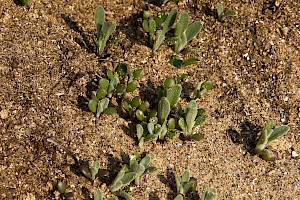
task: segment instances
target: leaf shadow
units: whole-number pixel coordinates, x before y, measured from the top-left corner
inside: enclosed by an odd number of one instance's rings
[[[262,127],[256,125],[248,121],[244,121],[246,122],[242,122],[240,126],[241,130],[240,133],[237,131],[233,129],[228,129],[226,133],[229,136],[233,143],[242,144],[244,145],[244,147],[247,151],[249,153],[252,155],[256,154],[255,153],[255,148],[257,141],[258,136],[262,129]]]
[[[88,37],[84,32],[82,28],[82,27],[79,26],[77,22],[73,21],[69,16],[65,14],[61,14],[61,16],[69,27],[76,32],[80,34],[81,38],[76,37],[75,40],[76,44],[77,43],[83,48],[88,49],[86,50],[90,53],[95,53],[95,49],[93,45],[90,42]]]

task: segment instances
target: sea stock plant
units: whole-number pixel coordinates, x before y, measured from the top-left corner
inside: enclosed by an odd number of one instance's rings
[[[164,42],[165,41],[167,32],[171,30],[172,27],[176,20],[177,15],[177,11],[178,12],[176,8],[173,8],[168,14],[164,11],[162,11],[158,12],[157,16],[153,18],[150,13],[149,11],[144,11],[143,14],[143,28],[145,32],[149,33],[149,41],[151,48],[152,46],[153,51],[156,51]],[[157,29],[161,27],[163,28],[161,29]]]
[[[281,127],[276,127],[276,125],[274,121],[270,121],[270,122],[266,124],[265,128],[264,128],[259,140],[255,148],[255,152],[265,160],[268,161],[273,161],[277,159],[278,157],[277,153],[267,149],[268,146],[271,142],[287,133],[289,130],[289,126],[285,125],[279,126]]]
[[[156,106],[147,113],[143,112],[143,117],[140,123],[136,125],[136,132],[139,146],[143,146],[145,142],[149,142],[150,141],[155,142],[158,140],[164,140],[168,138],[178,138],[182,132],[183,139],[200,141],[204,136],[201,134],[197,133],[196,128],[204,122],[208,118],[204,113],[204,109],[198,109],[197,106],[196,100],[191,100],[185,110],[183,110],[181,104],[177,104],[180,99],[181,94],[182,90],[182,82],[185,76],[179,75],[176,80],[172,78],[168,78],[164,81],[163,85],[157,87],[157,98],[158,102]]]
[[[206,183],[203,188],[201,200],[217,200],[217,190],[214,188],[209,188],[209,187]]]
[[[136,79],[141,76],[143,70],[142,68],[134,70],[133,72],[130,71],[126,64],[122,64],[117,67],[115,72],[108,69],[106,72],[106,78],[101,78],[99,81],[98,90],[93,94],[91,99],[89,100],[88,107],[91,112],[96,113],[96,117],[99,117],[101,113],[112,114],[116,112],[116,107],[110,106],[110,102],[113,97],[123,99],[127,98],[128,93],[134,92],[138,86]]]
[[[176,175],[175,177],[176,187],[177,195],[174,200],[183,200],[186,194],[190,192],[195,192],[196,190],[197,184],[197,180],[193,177],[191,177],[189,171],[184,171],[184,173],[180,176]]]
[[[105,49],[110,36],[115,30],[117,25],[112,22],[109,22],[105,21],[105,12],[103,7],[102,6],[98,6],[96,10],[95,19],[97,33],[96,37],[93,38],[96,46],[96,51],[97,55],[101,55]]]
[[[218,4],[217,5],[217,13],[218,21],[223,22],[224,22],[224,20],[228,17],[237,16],[237,12],[234,10],[228,10],[224,12],[224,9],[222,4],[220,3]]]
[[[179,19],[175,28],[174,37],[170,39],[173,40],[175,44],[175,52],[179,53],[182,49],[183,50],[188,43],[189,42],[199,33],[203,26],[203,23],[200,21],[196,21],[189,25],[189,17],[187,12],[185,11],[183,11]]]

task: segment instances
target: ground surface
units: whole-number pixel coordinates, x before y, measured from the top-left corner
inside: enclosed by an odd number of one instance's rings
[[[74,161],[61,147],[48,141],[55,141],[64,147],[75,152],[81,160],[92,162],[97,159],[101,162],[101,166],[109,171],[108,185],[124,163],[128,161],[127,157],[135,152],[149,152],[156,155],[156,159],[153,163],[158,169],[157,173],[149,176],[149,181],[136,188],[132,194],[135,199],[173,199],[175,193],[170,186],[168,174],[180,174],[187,169],[198,181],[198,192],[206,182],[218,190],[219,199],[300,199],[300,160],[291,156],[292,150],[300,154],[300,133],[299,129],[300,107],[300,5],[299,1],[233,0],[224,2],[225,8],[238,10],[238,16],[220,24],[208,11],[215,8],[217,1],[193,0],[181,2],[177,8],[181,11],[186,10],[193,19],[201,19],[204,23],[203,31],[189,44],[189,48],[199,48],[200,64],[179,70],[171,66],[168,62],[173,52],[172,48],[164,46],[154,53],[147,46],[147,36],[141,30],[140,11],[150,9],[153,13],[162,9],[169,10],[177,5],[172,3],[159,7],[150,2],[129,0],[105,1],[74,0],[70,1],[54,0],[33,0],[29,10],[11,1],[0,1],[0,115],[0,199],[55,199],[57,194],[52,190],[52,181],[59,180],[66,182],[74,193],[74,199],[84,199],[84,187],[93,193],[100,185],[98,181],[93,184],[81,175],[77,175],[72,168]],[[148,144],[143,150],[137,146],[133,130],[128,128],[128,121],[117,114],[110,116],[103,115],[98,120],[87,110],[86,99],[90,98],[91,83],[108,68],[112,69],[124,61],[133,69],[144,67],[145,73],[139,80],[145,98],[151,98],[145,95],[166,78],[181,73],[189,73],[188,81],[194,84],[206,80],[211,80],[215,85],[214,89],[203,96],[201,105],[210,117],[201,128],[201,132],[205,135],[205,139],[199,142],[184,142],[178,139],[159,144]],[[252,142],[271,118],[278,124],[288,124],[291,130],[275,144],[281,158],[274,162],[267,162],[258,157],[247,152],[253,147]],[[95,54],[92,37],[95,32],[94,13],[97,5],[104,5],[108,19],[118,24],[114,37],[124,37],[121,43],[112,46],[107,50],[108,57],[104,60],[99,60]]]

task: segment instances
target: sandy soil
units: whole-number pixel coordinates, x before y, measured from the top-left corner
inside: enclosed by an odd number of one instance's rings
[[[128,156],[138,152],[156,154],[156,159],[152,164],[158,168],[158,173],[149,176],[149,181],[136,188],[132,193],[134,199],[173,199],[176,192],[171,186],[169,174],[180,174],[187,169],[198,181],[197,189],[200,193],[205,182],[218,190],[219,199],[300,199],[300,160],[292,156],[292,150],[300,154],[300,133],[299,129],[300,107],[300,25],[299,21],[300,5],[299,1],[269,0],[244,1],[234,0],[222,2],[226,8],[238,10],[238,17],[229,19],[224,23],[217,22],[209,11],[215,8],[218,2],[214,0],[191,0],[181,2],[178,6],[172,2],[160,7],[150,1],[134,0],[99,1],[79,0],[66,1],[58,0],[32,0],[29,10],[11,1],[0,1],[0,134],[0,199],[57,199],[57,193],[53,192],[52,181],[57,180],[66,182],[74,194],[74,199],[85,199],[84,192],[87,188],[92,194],[102,183],[98,180],[92,183],[73,169],[74,159],[60,147],[50,142],[55,141],[67,149],[71,149],[81,160],[93,162],[98,159],[103,169],[109,170],[108,185],[124,163],[128,162]],[[86,104],[93,88],[92,83],[108,69],[114,69],[119,63],[127,63],[132,70],[143,67],[145,71],[143,77],[139,79],[141,94],[153,93],[153,86],[160,85],[165,78],[182,73],[189,74],[188,81],[194,84],[210,79],[216,87],[203,96],[201,107],[205,109],[210,118],[200,128],[206,139],[199,142],[189,142],[176,139],[167,142],[147,145],[142,149],[138,147],[133,129],[128,126],[129,120],[117,114],[109,116],[103,115],[98,119],[88,110]],[[148,46],[147,35],[141,30],[141,12],[145,10],[158,11],[162,9],[169,11],[173,7],[187,11],[193,19],[201,19],[204,23],[203,31],[189,44],[189,48],[199,48],[200,63],[183,69],[176,69],[167,62],[174,53],[171,47],[164,46],[154,53]],[[274,120],[278,125],[285,124],[290,126],[290,131],[273,146],[279,153],[280,159],[274,162],[267,162],[250,153],[263,127],[270,120]],[[106,9],[107,19],[117,23],[117,30],[113,36],[124,38],[122,42],[111,46],[106,53],[106,57],[103,61],[96,56],[92,37],[96,32],[94,24],[95,8],[100,4]]]

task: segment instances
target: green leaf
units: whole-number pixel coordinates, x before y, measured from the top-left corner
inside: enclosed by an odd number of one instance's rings
[[[175,129],[176,123],[176,122],[174,118],[170,118],[168,121],[168,130],[172,130]]]
[[[100,168],[100,164],[98,160],[94,162],[93,166],[90,170],[93,181],[94,180]]]
[[[148,19],[151,15],[150,11],[143,11],[143,19]]]
[[[102,100],[98,102],[98,105],[96,113],[96,117],[99,117],[102,112],[107,108],[109,103],[109,99],[107,98],[106,98],[102,99]]]
[[[124,191],[118,191],[114,193],[115,195],[123,198],[126,200],[132,200],[132,199],[131,195],[127,193]]]
[[[96,113],[97,110],[98,100],[96,97],[93,97],[90,101],[89,99],[88,107],[91,112]]]
[[[166,96],[170,104],[171,109],[175,104],[176,104],[180,97],[182,89],[182,86],[179,84],[177,84],[175,85],[171,88],[167,90],[167,92]]]
[[[168,98],[164,97],[162,97],[158,104],[158,115],[159,123],[161,124],[165,123],[166,120],[170,112],[170,104],[168,100]]]
[[[259,154],[264,160],[269,161],[276,161],[274,160],[278,159],[278,155],[271,151],[272,150],[267,149],[263,149],[263,150],[259,152]]]
[[[105,114],[111,115],[117,112],[116,108],[114,107],[109,107],[103,110],[104,115]]]
[[[184,60],[182,64],[183,67],[193,64],[196,64],[200,62],[200,59],[196,58],[189,58],[185,60]]]
[[[162,30],[157,30],[156,33],[155,42],[153,46],[153,51],[155,51],[161,46],[165,39],[165,35],[163,34]]]
[[[138,96],[135,97],[131,100],[130,105],[134,108],[136,108],[140,106],[141,102],[141,98]]]
[[[156,142],[155,141],[157,140],[158,136],[157,134],[150,134],[145,137],[145,142],[150,141]]]
[[[137,174],[136,172],[127,172],[129,173],[125,173],[125,174],[121,180],[121,182],[122,182],[124,186],[128,184],[136,178]]]
[[[115,93],[123,93],[125,91],[125,87],[124,84],[118,84],[115,91],[117,92]]]
[[[237,12],[234,10],[228,10],[228,12],[227,10],[223,16],[223,18],[231,16],[237,16]]]
[[[149,167],[148,167],[145,172],[144,174],[146,174],[153,173],[157,171],[157,168],[153,166]]]
[[[171,88],[173,85],[174,87],[175,81],[173,78],[168,78],[166,79],[165,80],[163,84],[165,88]]]
[[[168,16],[168,15],[165,11],[161,11],[157,13],[157,17],[154,18],[155,21],[157,26],[158,26],[165,22]]]
[[[284,135],[285,134],[289,131],[289,126],[284,125],[279,127],[278,127],[274,129],[272,133],[270,135],[268,139],[268,144],[273,141],[279,137]]]
[[[158,122],[158,118],[156,117],[151,117],[149,120],[149,122],[154,124],[155,126]]]
[[[140,164],[144,166],[146,169],[150,163],[155,159],[155,156],[153,154],[149,154],[145,156],[140,162]]]
[[[106,90],[105,90],[101,88],[100,87],[97,91],[96,96],[98,99],[103,99],[106,95]]]
[[[192,140],[199,141],[203,139],[204,139],[204,135],[202,134],[193,134],[191,137]]]
[[[187,42],[191,41],[199,32],[202,29],[203,25],[201,21],[196,21],[193,23],[187,28],[186,33]]]
[[[165,35],[172,27],[176,19],[177,15],[177,9],[175,8],[173,8],[170,12],[164,23],[162,31],[162,34]]]
[[[98,6],[96,10],[95,19],[97,31],[97,38],[99,39],[101,32],[105,19],[105,12],[103,7],[102,6]]]
[[[114,79],[114,75],[112,71],[113,70],[108,69],[106,72],[107,76],[110,80],[113,80]]]
[[[109,81],[107,79],[103,78],[102,77],[99,81],[99,84],[100,88],[106,91],[108,90],[109,85]]]
[[[184,183],[188,183],[190,179],[190,173],[188,171],[184,171],[184,173],[182,175],[181,182]]]
[[[208,185],[206,183],[203,188],[201,200],[217,200],[217,190],[215,188],[209,189]]]
[[[186,11],[184,11],[181,15],[179,21],[177,23],[175,30],[175,36],[180,37],[181,37],[181,36],[186,29],[187,29],[189,21],[189,17]]]
[[[63,182],[58,182],[57,188],[60,193],[63,194],[65,193],[67,188],[67,184],[66,184]]]
[[[136,79],[141,76],[144,70],[143,68],[139,68],[141,69],[136,69],[133,73],[133,77]]]
[[[156,23],[152,18],[149,22],[149,32],[151,35],[155,35],[154,34],[156,30]]]
[[[175,181],[176,185],[177,193],[180,193],[181,189],[181,177],[179,176],[175,176]]]
[[[175,52],[179,53],[183,48],[184,50],[184,48],[187,44],[188,43],[186,33],[185,31],[181,36],[178,41],[175,45]]]
[[[183,62],[183,60],[175,56],[172,56],[169,62],[171,64],[175,67],[179,67],[178,68],[182,66]]]
[[[145,118],[144,112],[143,112],[140,110],[136,110],[136,113],[135,111],[137,119],[141,121],[144,121],[146,117]]]
[[[116,72],[117,70],[117,72],[120,76],[124,76],[128,71],[127,65],[123,63],[124,64],[122,64],[118,66]]]
[[[125,164],[120,171],[118,173],[111,185],[112,186],[116,185],[117,183],[121,181],[125,174],[127,166]]]
[[[145,32],[149,32],[149,25],[148,20],[143,20],[143,21],[142,25]]]
[[[129,92],[133,92],[137,87],[137,83],[135,81],[131,81],[133,82],[128,83],[126,91]]]
[[[175,198],[174,200],[184,200],[183,196],[180,194],[178,194]]]
[[[222,16],[223,12],[223,5],[219,3],[218,5],[217,3],[217,11],[218,19],[220,20]]]
[[[122,182],[120,181],[118,182],[115,183],[117,184],[112,185],[110,188],[111,191],[114,192],[115,192],[119,190],[124,186]]]
[[[149,123],[148,122],[147,127],[149,134],[154,134],[154,124],[153,123]]]
[[[142,138],[144,130],[143,131],[143,126],[141,124],[137,124],[136,126],[137,136],[138,140],[140,140]]]
[[[192,132],[195,122],[195,120],[197,116],[197,107],[196,102],[197,101],[193,100],[191,101],[190,101],[186,109],[186,115],[185,119],[187,126],[187,132],[190,133]]]
[[[187,126],[185,121],[184,118],[180,117],[182,118],[179,118],[178,123],[179,127],[181,128],[183,132],[186,132],[187,130]]]
[[[102,198],[102,191],[99,189],[97,189],[94,195],[94,200],[102,200],[103,196]]]
[[[201,114],[203,115],[199,115],[196,119],[194,126],[195,127],[205,122],[207,118],[207,115]]]
[[[104,50],[106,46],[106,44],[108,40],[110,35],[115,31],[116,27],[116,25],[114,23],[110,22],[105,22],[102,28],[103,33],[103,37],[99,38],[99,40],[100,46],[98,51],[100,51],[97,53],[101,54]]]
[[[148,101],[144,101],[146,102],[142,102],[139,107],[139,110],[143,111],[141,112],[146,112],[150,105]]]

